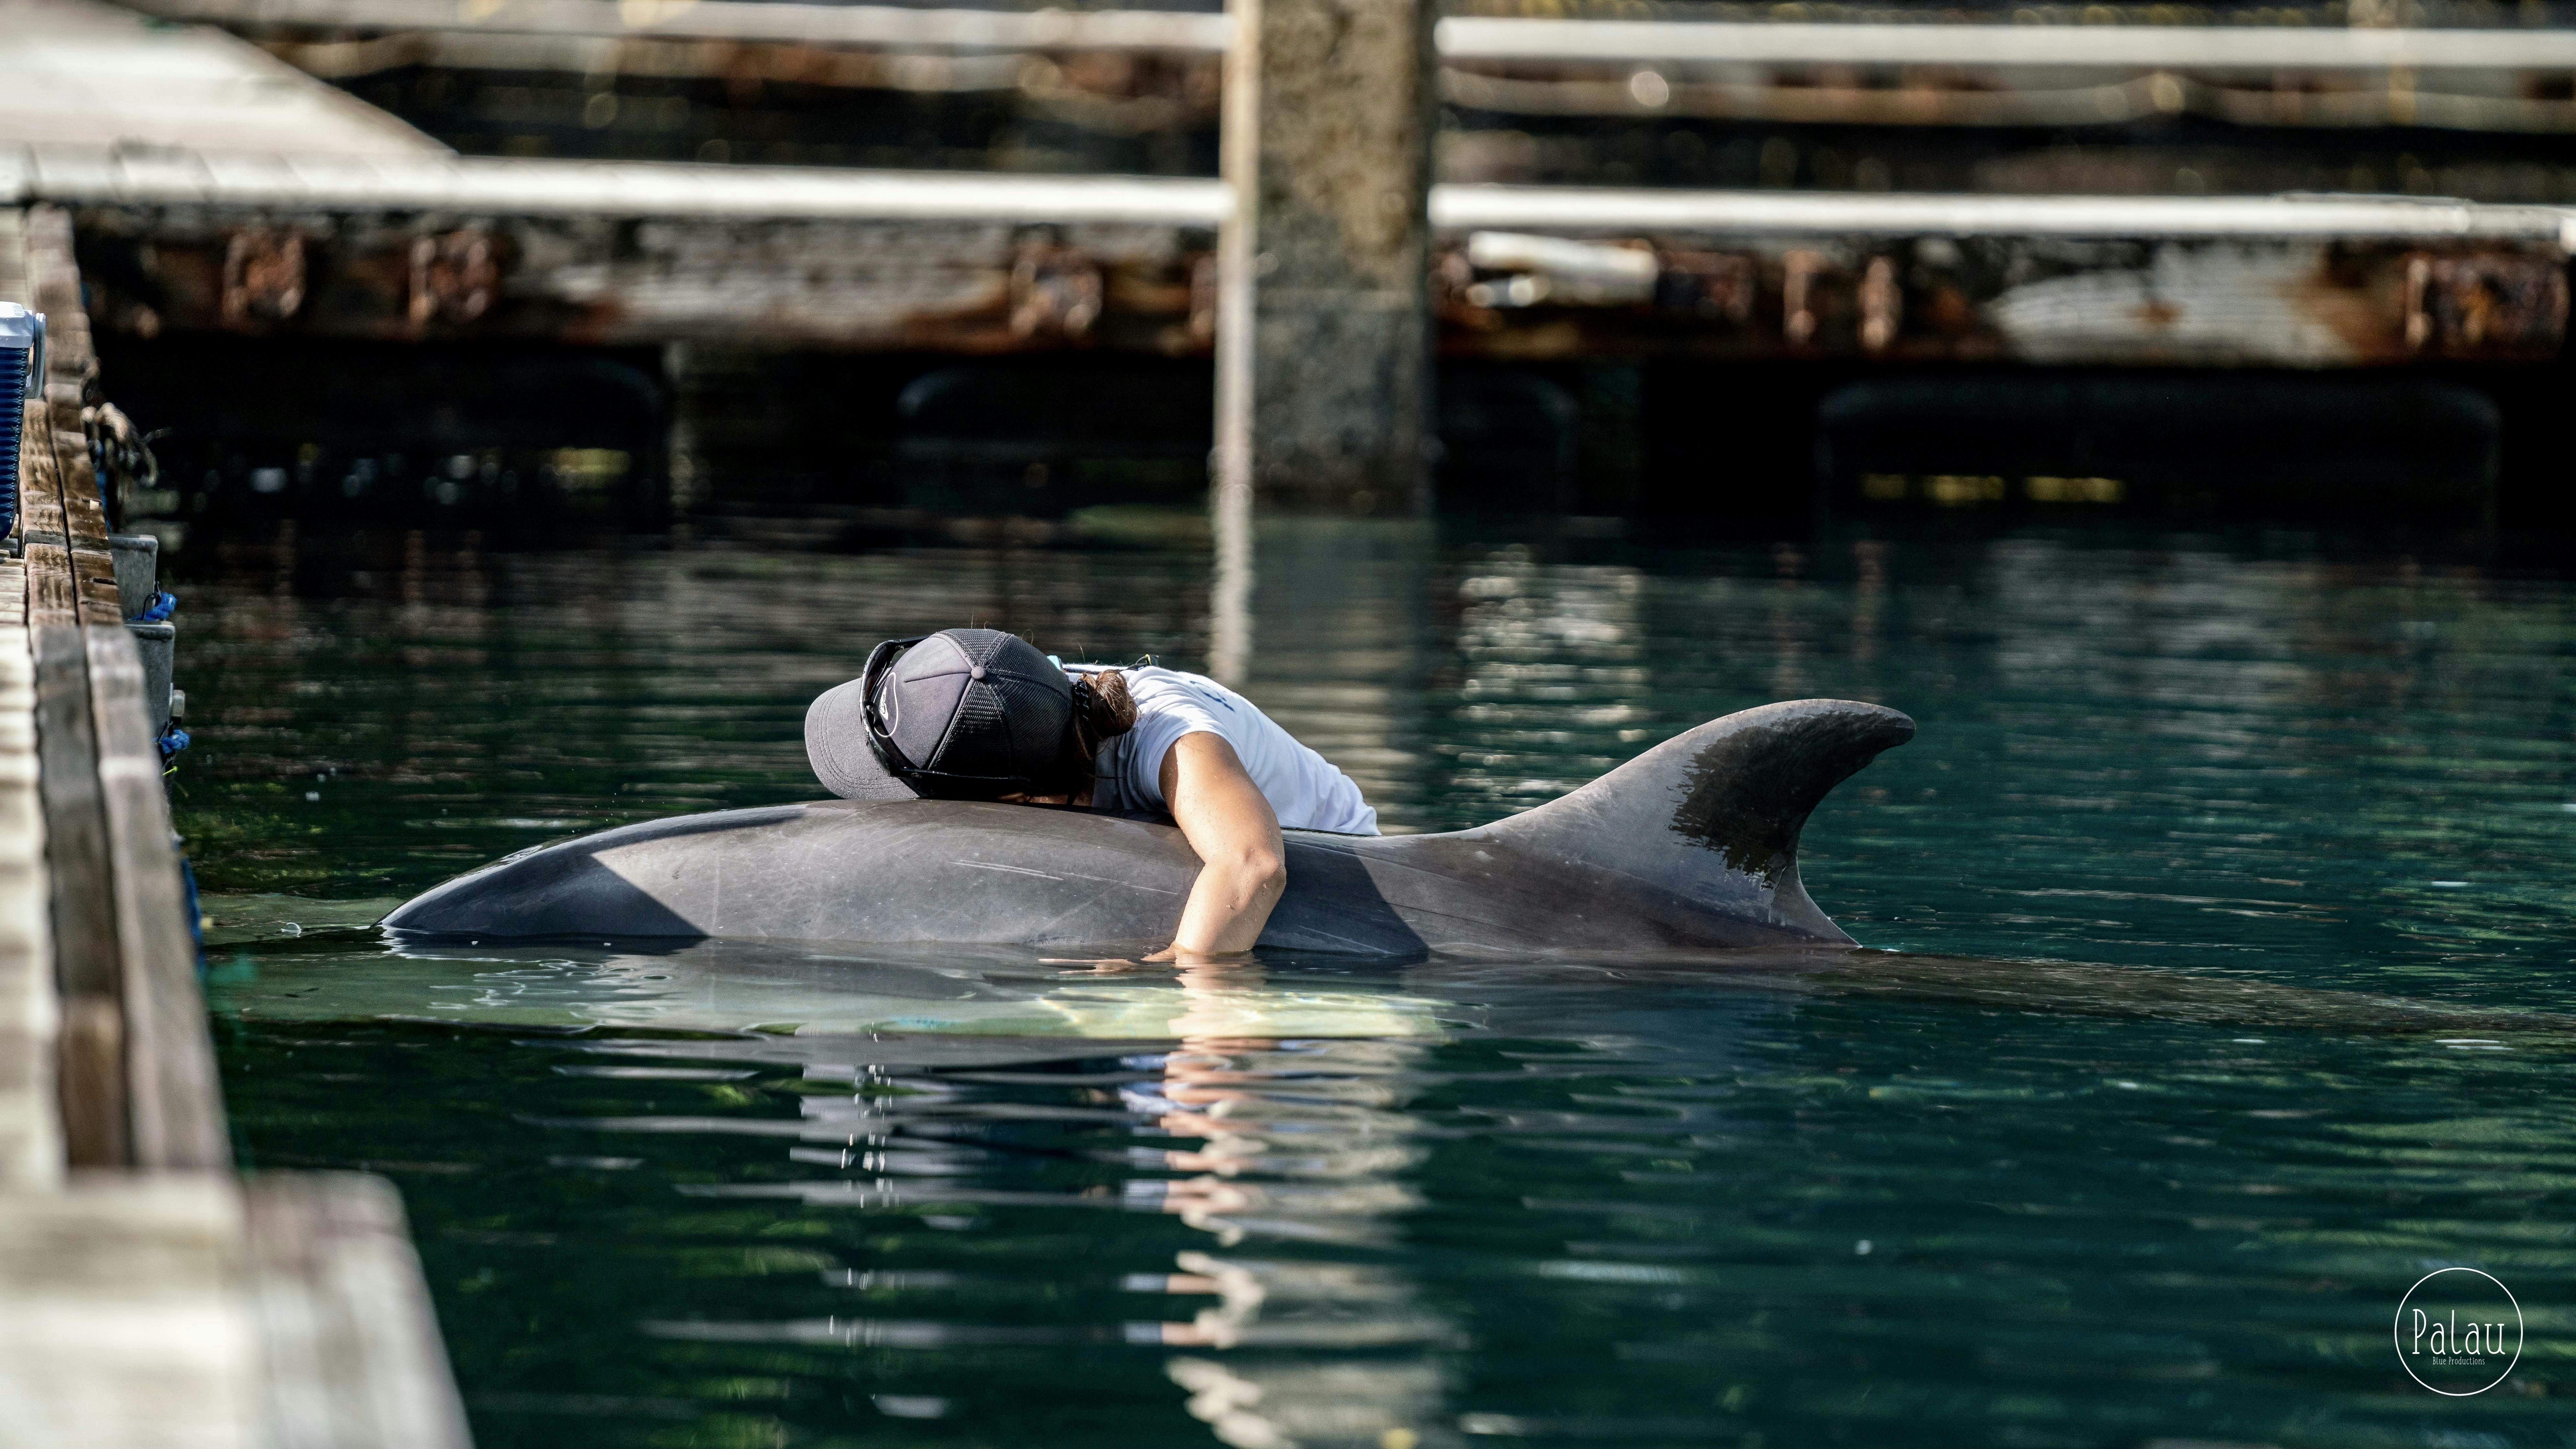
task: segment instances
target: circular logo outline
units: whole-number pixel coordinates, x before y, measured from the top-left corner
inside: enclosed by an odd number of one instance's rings
[[[2517,1365],[2526,1340],[2526,1330],[2518,1300],[2500,1280],[2480,1269],[2463,1266],[2454,1266],[2435,1270],[2421,1278],[2402,1296],[2392,1321],[2392,1343],[2402,1370],[2417,1384],[2431,1392],[2449,1397],[2468,1397],[2483,1393],[2502,1383]],[[2474,1274],[2490,1282],[2506,1295],[2516,1314],[2517,1346],[2515,1354],[2507,1366],[2494,1380],[2476,1389],[2457,1391],[2440,1389],[2423,1381],[2406,1361],[2403,1337],[2403,1326],[2406,1307],[2414,1293],[2433,1278],[2455,1272]]]

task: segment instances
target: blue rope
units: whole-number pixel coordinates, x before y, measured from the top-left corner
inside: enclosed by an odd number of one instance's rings
[[[153,623],[165,621],[170,618],[178,602],[174,594],[166,591],[157,592],[153,602],[145,611],[128,619],[128,623]]]
[[[196,881],[192,866],[185,855],[181,853],[180,860],[187,922],[196,957],[197,971],[201,981],[206,971],[203,936],[203,918]],[[185,844],[174,836],[174,844]]]
[[[191,740],[190,734],[174,722],[167,726],[157,741],[162,759],[166,766],[182,751],[189,747]]]

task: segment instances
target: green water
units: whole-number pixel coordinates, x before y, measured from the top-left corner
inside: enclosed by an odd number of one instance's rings
[[[797,721],[877,638],[971,621],[1013,628],[1064,654],[1201,661],[1209,627],[1203,558],[1192,548],[813,554],[726,544],[493,552],[456,537],[270,535],[190,544],[181,670],[196,730],[179,804],[218,927],[209,956],[230,1100],[245,1159],[264,1167],[366,1166],[401,1185],[482,1446],[1231,1445],[2550,1445],[2576,1443],[2576,1048],[2552,1019],[2434,1030],[2241,986],[2379,993],[2465,1006],[2576,1013],[2576,584],[2395,557],[2323,556],[2297,538],[2045,538],[1689,550],[1310,528],[1264,537],[1251,694],[1357,776],[1395,828],[1453,828],[1547,799],[1702,719],[1780,697],[1847,695],[1906,708],[1922,734],[1838,791],[1808,829],[1805,875],[1816,898],[1870,946],[1975,959],[1888,972],[1898,989],[1573,963],[1376,966],[1316,959],[1105,972],[994,952],[391,948],[360,927],[382,905],[508,850],[629,819],[810,796]],[[2473,1397],[2438,1397],[2401,1371],[2391,1327],[2410,1284],[2451,1264],[2491,1272],[2520,1302],[2523,1348],[2503,1384]]]

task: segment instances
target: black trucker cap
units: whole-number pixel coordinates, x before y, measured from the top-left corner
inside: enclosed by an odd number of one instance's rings
[[[879,644],[859,677],[828,690],[810,705],[804,726],[809,762],[823,785],[844,798],[879,801],[931,798],[980,799],[1016,792],[1057,793],[1064,789],[1073,689],[1064,672],[1028,642],[1002,631],[968,628]]]

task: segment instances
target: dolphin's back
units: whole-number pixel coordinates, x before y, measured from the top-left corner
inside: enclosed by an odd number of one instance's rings
[[[1358,837],[1287,831],[1289,887],[1260,939],[1263,947],[1405,955],[1438,952],[1850,942],[1808,898],[1795,868],[1798,830],[1829,789],[1913,731],[1901,713],[1847,701],[1803,701],[1741,712],[1686,733],[1558,801],[1479,829],[1442,835]],[[743,937],[864,942],[947,942],[1122,950],[1163,945],[1173,935],[1199,862],[1175,827],[1084,812],[967,801],[833,801],[698,815],[629,826],[522,853],[442,885],[385,918],[393,930],[490,937]]]
[[[831,801],[695,815],[625,827],[523,853],[443,885],[398,909],[384,924],[397,929],[496,936],[660,936],[983,943],[1116,942],[1152,934],[1151,922],[1176,919],[1198,863],[1171,827],[1072,812],[987,803],[919,801],[898,803]]]

